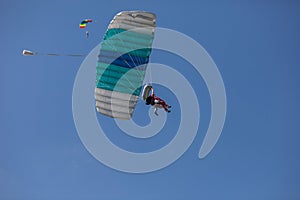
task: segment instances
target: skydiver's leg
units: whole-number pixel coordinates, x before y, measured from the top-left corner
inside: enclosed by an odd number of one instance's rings
[[[167,104],[165,101],[161,100],[160,103],[166,112],[171,112],[167,109],[171,107],[168,105]]]
[[[154,107],[154,113],[157,117],[158,115],[158,108],[156,107]]]

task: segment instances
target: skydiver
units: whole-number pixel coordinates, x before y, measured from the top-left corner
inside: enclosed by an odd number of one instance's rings
[[[150,103],[153,107],[154,105],[154,111],[155,115],[159,116],[158,115],[158,108],[163,108],[166,112],[170,113],[171,111],[167,108],[171,108],[172,107],[165,102],[165,101],[158,97],[154,95],[154,90],[155,89],[151,88],[151,95],[149,95],[146,99],[146,105],[150,105]]]
[[[89,32],[87,30],[86,32],[86,38],[90,37],[89,36]]]

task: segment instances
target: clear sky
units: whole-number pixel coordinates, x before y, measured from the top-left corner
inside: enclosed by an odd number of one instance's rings
[[[53,199],[207,199],[215,200],[226,199],[296,200],[300,198],[299,186],[300,182],[299,112],[300,38],[300,2],[291,0],[259,1],[199,1],[163,1],[127,0],[63,1],[5,0],[0,2],[1,29],[0,50],[0,199],[18,200]],[[100,42],[112,17],[121,10],[144,10],[157,13],[157,26],[171,29],[184,33],[202,45],[214,60],[223,78],[227,97],[227,114],[224,129],[218,142],[210,154],[202,160],[198,159],[198,152],[209,124],[210,114],[210,98],[205,83],[186,61],[169,53],[157,50],[151,55],[151,61],[166,64],[181,72],[194,87],[201,109],[201,121],[195,140],[182,157],[166,168],[146,174],[133,174],[121,172],[107,167],[93,157],[81,142],[74,123],[72,111],[72,94],[75,77],[84,58],[39,56],[25,57],[21,55],[23,48],[46,53],[72,53],[87,54]],[[144,140],[133,138],[123,134],[109,118],[98,115],[99,122],[112,134],[107,136],[120,147],[135,152],[147,152],[160,148],[174,137],[180,116],[180,103],[168,88],[157,86],[156,93],[174,105],[163,130],[155,136]],[[135,121],[142,125],[149,123],[147,108],[141,101],[135,112]],[[90,38],[86,39],[83,31],[78,28],[79,21],[88,17],[97,21],[89,26]]]

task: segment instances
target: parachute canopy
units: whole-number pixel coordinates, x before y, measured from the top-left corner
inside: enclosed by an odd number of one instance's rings
[[[25,56],[31,56],[37,54],[33,52],[28,50],[23,50],[22,54]]]
[[[96,85],[95,92],[96,108],[98,112],[110,117],[124,119],[130,119],[132,115],[140,95],[147,65],[149,61],[156,23],[156,17],[153,13],[142,11],[124,11],[117,14],[110,23],[100,47],[100,51],[96,68]]]
[[[87,55],[81,54],[65,54],[49,53],[43,53],[35,52],[28,50],[23,50],[22,53],[25,56],[32,56],[36,55],[47,56],[65,56],[80,57],[84,57]]]
[[[79,25],[80,28],[84,28],[88,25],[86,24],[92,22],[92,20],[90,19],[86,19],[82,21]]]

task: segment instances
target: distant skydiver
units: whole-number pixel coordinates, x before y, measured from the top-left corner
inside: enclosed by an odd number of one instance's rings
[[[79,25],[80,30],[81,29],[85,29],[87,26],[87,24],[92,22],[92,20],[90,19],[86,19],[82,21],[81,22]],[[87,39],[89,36],[89,32],[87,31],[85,33]]]

